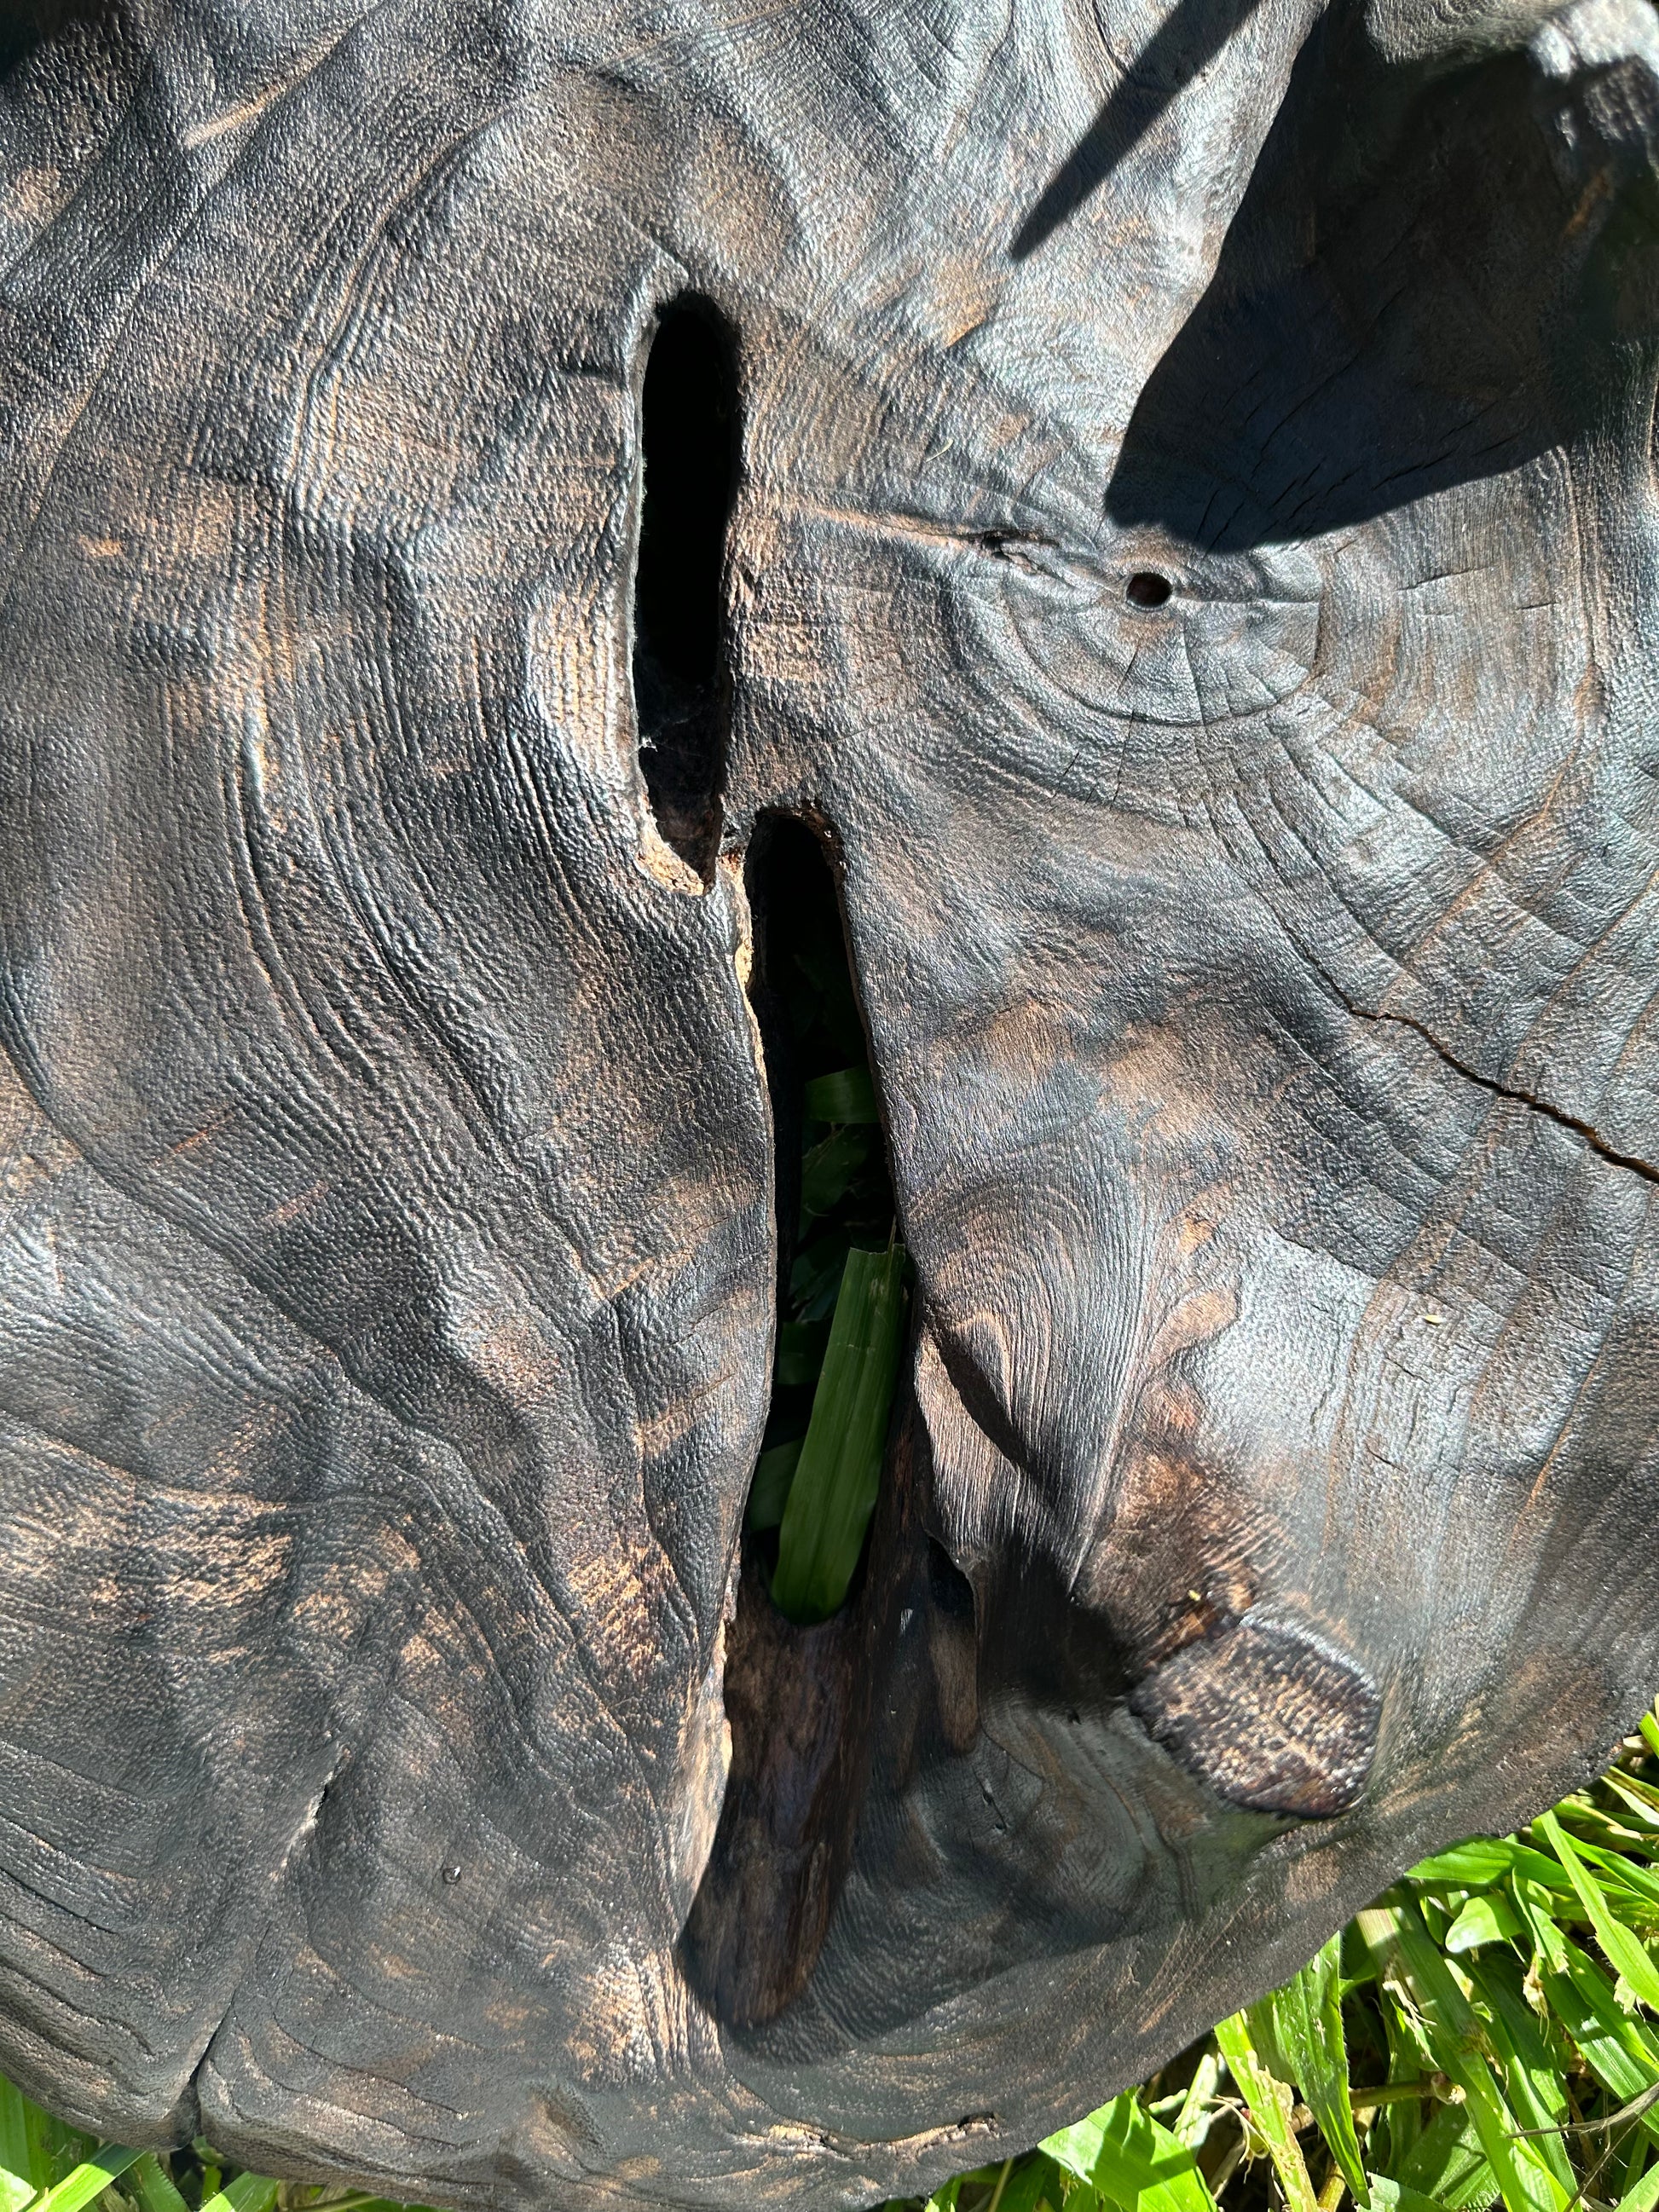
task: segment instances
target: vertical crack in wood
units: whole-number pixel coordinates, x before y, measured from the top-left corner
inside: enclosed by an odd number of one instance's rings
[[[723,650],[726,544],[740,453],[740,411],[735,346],[730,331],[708,301],[688,295],[669,305],[658,322],[647,361],[640,402],[643,475],[633,599],[632,672],[641,772],[659,836],[705,884],[711,880],[720,838],[727,687]]]
[[[874,1685],[883,1677],[895,1634],[902,1545],[895,1532],[908,1525],[913,1416],[902,1403],[892,1420],[876,1515],[846,1602],[830,1620],[805,1627],[784,1618],[769,1594],[776,1532],[746,1527],[736,1614],[728,1635],[724,1692],[732,1747],[726,1796],[712,1852],[684,1930],[681,1956],[694,1987],[724,2027],[749,2029],[775,2017],[805,1987],[817,1961],[851,1856],[867,1776]],[[851,1063],[869,1052],[834,876],[816,835],[799,821],[777,815],[763,818],[750,851],[747,876],[754,939],[750,1000],[762,1036],[774,1127],[781,1312],[787,1312],[802,1206],[803,1076],[823,1071],[805,1063],[794,1020],[803,989],[816,1004],[818,1030]],[[791,1383],[776,1376],[769,1430],[805,1424],[814,1385]],[[884,1181],[884,1206],[890,1217],[892,1194]]]

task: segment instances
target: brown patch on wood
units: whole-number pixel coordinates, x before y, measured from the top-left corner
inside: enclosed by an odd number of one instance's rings
[[[1237,1316],[1237,1296],[1231,1285],[1197,1290],[1182,1298],[1159,1328],[1147,1356],[1146,1367],[1153,1370],[1174,1359],[1178,1354],[1213,1339],[1231,1326]]]
[[[850,1856],[867,1779],[873,1692],[890,1661],[902,1583],[916,1538],[914,1489],[924,1447],[914,1401],[895,1419],[868,1554],[844,1608],[829,1620],[805,1629],[787,1621],[772,1603],[764,1570],[753,1551],[744,1560],[735,1613],[726,1635],[725,1711],[730,1731],[730,1769],[714,1845],[684,1929],[680,1954],[692,1986],[722,2024],[742,2029],[775,2018],[805,1987],[817,1963]],[[959,1723],[974,1693],[957,1652],[947,1660]]]
[[[1305,1819],[1332,1818],[1352,1808],[1363,1792],[1374,1753],[1381,1701],[1375,1687],[1358,1668],[1302,1629],[1244,1620],[1186,1644],[1132,1692],[1129,1705],[1156,1740],[1226,1802],[1250,1810]]]
[[[731,1767],[732,1733],[723,1699],[727,1624],[724,1622],[717,1633],[715,1654],[709,1668],[690,1698],[676,1765],[678,1794],[668,1835],[671,1880],[681,1922],[688,1913],[713,1850]]]
[[[702,897],[707,888],[701,877],[664,840],[648,811],[641,819],[638,863],[641,872],[662,887],[685,896]]]
[[[958,2144],[995,2131],[999,2124],[994,2113],[966,2115],[954,2124],[922,2130],[912,2136],[888,2140],[879,2147],[884,2149],[914,2157],[945,2146]]]
[[[1109,1618],[1135,1675],[1164,1663],[1180,1650],[1243,1616],[1256,1601],[1260,1579],[1259,1559],[1270,1547],[1270,1534],[1250,1502],[1215,1473],[1174,1449],[1172,1437],[1155,1443],[1142,1437],[1129,1449],[1119,1501],[1092,1547],[1077,1581],[1078,1595]]]
[[[732,1765],[714,1853],[686,1926],[686,1944],[694,1982],[719,2018],[740,2027],[774,2017],[803,1987],[818,1956],[850,1840],[861,1730],[852,1725],[859,1704],[860,1621],[850,1610],[812,1627],[796,1627],[774,1607],[761,1563],[753,1555],[746,1561],[727,1649],[725,1705],[732,1741]]]

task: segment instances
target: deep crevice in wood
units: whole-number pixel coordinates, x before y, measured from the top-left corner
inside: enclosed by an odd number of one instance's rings
[[[877,1749],[876,1690],[891,1686],[900,1636],[919,1610],[926,1622],[940,1596],[959,1671],[966,1673],[951,1748],[959,1752],[977,1729],[974,1600],[945,1553],[933,1560],[921,1517],[927,1474],[927,1443],[912,1394],[901,1384],[869,1545],[845,1605],[831,1620],[802,1629],[785,1620],[772,1603],[757,1553],[747,1550],[736,1620],[728,1633],[725,1694],[732,1747],[730,1774],[717,1837],[679,1948],[688,1979],[724,2029],[763,2029],[805,1990],[816,1970],[857,1844]],[[928,1632],[920,1621],[912,1631],[925,1648]]]
[[[683,1953],[692,1983],[724,2026],[748,2028],[773,2018],[805,1987],[818,1957],[851,1853],[867,1771],[872,1686],[879,1672],[873,1650],[894,1608],[891,1534],[898,1518],[891,1493],[909,1409],[903,1383],[891,1427],[882,1498],[845,1604],[830,1620],[805,1627],[786,1620],[770,1598],[776,1533],[745,1530],[737,1615],[728,1635],[724,1687],[732,1759],[719,1832],[684,1932]],[[833,875],[819,840],[803,823],[781,816],[762,819],[750,850],[747,878],[756,948],[750,993],[762,1034],[773,1116],[780,1310],[786,1310],[799,1218],[803,1080],[813,1071],[802,1064],[792,1016],[793,970],[803,949],[813,965],[838,953],[861,1022],[861,1005]],[[865,1048],[848,1032],[849,1054]]]
[[[735,347],[731,332],[708,301],[688,295],[668,306],[658,322],[647,361],[640,404],[643,477],[633,602],[632,674],[641,774],[661,837],[706,881],[710,878],[720,836],[726,710],[723,654],[725,544],[740,455],[740,410]]]

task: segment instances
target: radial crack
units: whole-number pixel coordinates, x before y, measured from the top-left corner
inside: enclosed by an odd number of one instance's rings
[[[1411,1016],[1392,1012],[1371,1012],[1350,1004],[1350,1011],[1366,1021],[1396,1024],[1413,1031],[1455,1073],[1494,1097],[1520,1103],[1580,1137],[1597,1154],[1613,1164],[1632,1172],[1651,1182],[1659,1183],[1659,1167],[1639,1157],[1621,1152],[1607,1143],[1591,1124],[1524,1090],[1503,1084],[1482,1075],[1461,1060],[1421,1023]]]

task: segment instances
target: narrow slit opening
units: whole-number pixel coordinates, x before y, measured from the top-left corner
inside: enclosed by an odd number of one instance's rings
[[[896,1207],[865,1034],[833,872],[818,840],[800,823],[779,816],[763,820],[750,850],[747,881],[756,939],[751,993],[763,1040],[773,1112],[779,1268],[777,1332],[769,1416],[746,1516],[746,1537],[771,1583],[780,1565],[781,1533],[802,1448],[814,1414],[838,1304],[848,1286],[849,1255],[870,1256],[894,1245]],[[850,1561],[851,1529],[839,1547],[848,1589],[861,1563]],[[802,1618],[825,1617],[813,1607]]]
[[[745,868],[755,943],[750,990],[764,1048],[777,1157],[779,1320],[769,1420],[747,1504],[736,1613],[727,1634],[725,1691],[732,1759],[720,1822],[684,1936],[682,1959],[693,1985],[723,2027],[743,2031],[775,2019],[804,1989],[818,1960],[853,1850],[868,1771],[874,1698],[908,1571],[903,1537],[916,1435],[906,1400],[863,1364],[865,1417],[848,1386],[849,1346],[887,1345],[896,1385],[904,1257],[895,1239],[893,1191],[861,1009],[833,868],[818,839],[798,820],[768,815],[757,824]],[[861,1291],[878,1263],[890,1269],[891,1329],[884,1338]],[[795,1577],[799,1605],[781,1602],[790,1557],[811,1563]]]
[[[709,301],[690,295],[669,305],[659,319],[647,360],[640,402],[643,471],[633,605],[632,674],[641,774],[658,829],[665,842],[706,882],[711,878],[720,836],[726,708],[723,648],[726,538],[740,458],[740,417],[735,349],[730,331]]]

